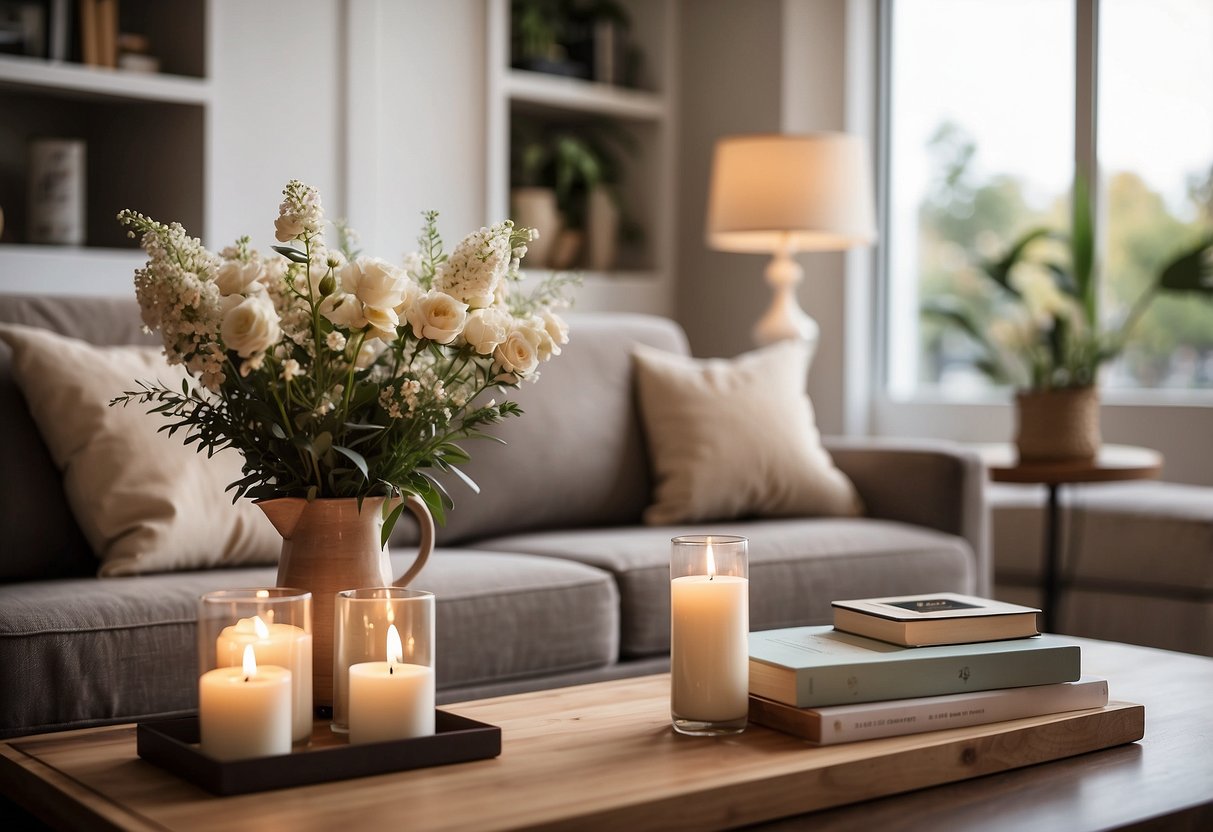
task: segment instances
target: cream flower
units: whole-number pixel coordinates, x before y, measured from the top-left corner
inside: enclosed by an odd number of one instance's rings
[[[286,359],[282,365],[282,378],[288,382],[302,375],[303,371],[298,361],[294,359]]]
[[[370,306],[366,306],[362,311],[370,327],[368,338],[377,338],[387,342],[393,341],[396,337],[396,328],[400,322],[395,309],[382,309]]]
[[[292,214],[285,214],[278,217],[275,221],[275,236],[278,241],[283,242],[289,242],[299,237],[305,230],[305,226],[303,221],[299,216]]]
[[[336,326],[343,327],[350,330],[359,330],[368,325],[362,304],[352,295],[339,293],[328,298],[321,304],[321,314]]]
[[[495,301],[497,287],[507,276],[512,260],[511,236],[514,224],[505,222],[469,234],[458,244],[447,260],[438,267],[433,286],[462,301],[473,309],[491,306]]]
[[[362,345],[355,359],[355,364],[356,368],[361,370],[370,367],[386,349],[386,343],[377,339],[368,339]]]
[[[494,352],[495,364],[506,374],[516,377],[522,377],[535,370],[539,362],[540,338],[540,331],[524,323],[512,330]]]
[[[255,261],[243,262],[239,260],[227,260],[219,267],[215,279],[215,283],[219,290],[221,295],[225,296],[244,293],[250,286],[259,279],[262,271],[260,262]]]
[[[358,298],[365,306],[382,310],[391,310],[400,305],[405,288],[406,280],[403,270],[379,258],[359,257],[344,266],[340,272],[341,290]]]
[[[561,355],[560,347],[568,343],[569,328],[567,323],[559,316],[549,310],[539,313],[545,330],[551,341],[550,355]]]
[[[344,350],[347,340],[343,334],[336,330],[332,330],[326,337],[326,344],[333,352],[340,352]]]
[[[511,322],[507,312],[494,308],[475,310],[469,314],[463,330],[463,339],[480,355],[490,355],[506,338]]]
[[[429,339],[441,344],[451,343],[462,331],[468,314],[466,305],[446,293],[439,291],[431,291],[420,296],[407,313],[407,318],[415,336],[420,339]]]
[[[231,350],[235,350],[241,358],[247,359],[262,353],[278,341],[281,336],[277,315],[272,302],[265,293],[258,293],[242,300],[225,312],[220,328],[220,333],[225,346]]]

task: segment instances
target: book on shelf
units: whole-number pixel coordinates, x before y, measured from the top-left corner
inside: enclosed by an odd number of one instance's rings
[[[1047,634],[1029,638],[956,645],[905,647],[840,631],[828,625],[752,632],[750,636],[749,693],[802,708],[939,695],[1075,681],[1080,677],[1080,648],[1059,636]]]
[[[838,601],[832,603],[835,629],[904,646],[920,646],[968,643],[1038,636],[1037,619],[1038,609],[977,597],[945,592],[932,594]]]
[[[1034,686],[816,708],[800,708],[756,696],[750,696],[749,721],[803,738],[817,745],[829,745],[983,724],[1105,706],[1108,701],[1107,679],[1083,676],[1078,681]]]

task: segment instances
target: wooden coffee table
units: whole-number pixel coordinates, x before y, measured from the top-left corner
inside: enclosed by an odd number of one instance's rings
[[[1084,672],[1109,677],[1112,696],[1146,705],[1147,725],[1143,741],[1007,772],[1027,755],[1046,760],[1081,746],[1105,747],[1109,737],[1124,737],[1141,709],[1120,705],[1067,717],[1065,738],[1048,728],[1058,718],[1046,717],[819,749],[785,735],[753,725],[735,738],[705,739],[674,736],[668,723],[668,676],[648,677],[450,705],[448,709],[503,728],[503,755],[491,760],[224,798],[214,797],[136,757],[134,726],[117,726],[15,739],[0,744],[0,791],[61,828],[220,830],[234,828],[310,829],[703,828],[737,826],[857,801],[873,793],[909,792],[775,823],[774,828],[947,828],[1063,830],[1067,832],[1112,828],[1166,816],[1196,827],[1213,814],[1213,716],[1206,704],[1213,685],[1213,659],[1075,638],[1082,647]],[[964,782],[920,788],[965,777]]]

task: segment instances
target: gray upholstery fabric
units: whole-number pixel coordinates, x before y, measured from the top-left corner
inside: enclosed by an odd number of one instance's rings
[[[525,413],[492,429],[507,445],[478,441],[464,442],[473,460],[463,468],[482,489],[476,495],[458,480],[448,480],[448,489],[457,504],[437,536],[443,545],[527,530],[637,523],[649,500],[650,482],[633,383],[631,348],[636,342],[679,353],[687,352],[685,337],[675,323],[665,319],[639,315],[569,315],[571,335],[562,355],[541,367],[541,378],[510,393]]]
[[[1213,603],[1213,488],[1155,481],[1066,486],[1061,491],[1063,548],[1066,573],[1075,584],[1091,589],[1145,591],[1160,595],[1170,594]],[[988,497],[992,507],[996,577],[998,583],[1035,583],[1039,578],[1042,560],[1044,487],[998,485],[990,487]]]
[[[1054,629],[1069,634],[1203,654],[1213,656],[1213,488],[1153,481],[1065,486],[1061,492],[1061,560],[1064,587]],[[990,488],[997,598],[1034,605],[1042,603],[1039,586],[1043,556],[1044,487],[997,485]]]
[[[217,589],[274,585],[274,569],[238,569],[149,576],[135,578],[58,580],[0,586],[0,663],[5,679],[0,691],[0,736],[162,715],[196,707],[196,601],[203,592]],[[413,586],[437,593],[436,666],[440,691],[456,691],[462,687],[612,665],[618,653],[618,596],[608,574],[573,562],[468,550],[437,552]],[[395,565],[402,572],[407,558],[402,554]]]
[[[98,563],[76,523],[62,489],[62,479],[13,380],[10,371],[11,349],[0,343],[0,422],[4,437],[4,453],[0,455],[0,581],[47,579],[95,574]],[[143,334],[135,300],[83,298],[40,298],[0,295],[0,322],[42,327],[98,344],[152,343],[150,336]]]
[[[523,552],[579,561],[612,572],[619,586],[622,624],[621,649],[623,657],[648,656],[669,650],[669,539],[680,534],[741,534],[750,539],[750,626],[756,630],[831,622],[831,600],[936,591],[974,592],[978,566],[968,545],[959,537],[890,521],[820,518],[816,519],[768,520],[686,527],[637,527],[570,532],[548,532],[491,539],[479,545],[499,551]]]
[[[986,597],[991,590],[991,566],[988,508],[984,498],[986,475],[984,464],[977,453],[954,443],[929,440],[827,437],[823,442],[839,468],[851,479],[863,500],[865,515],[934,529],[965,538],[976,557],[976,594]]]

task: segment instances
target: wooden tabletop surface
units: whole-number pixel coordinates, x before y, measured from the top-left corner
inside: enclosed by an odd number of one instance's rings
[[[1007,443],[977,446],[993,481],[1006,483],[1067,484],[1109,482],[1156,478],[1162,471],[1163,459],[1161,454],[1148,448],[1122,445],[1103,445],[1094,459],[1047,462],[1022,462],[1017,458],[1014,446]]]
[[[931,828],[1001,830],[1101,830],[1176,812],[1198,820],[1213,807],[1213,716],[1206,704],[1213,685],[1213,659],[1079,639],[1085,673],[1109,677],[1112,698],[1144,703],[1147,722],[1143,741],[1007,772],[1027,752],[1043,755],[1080,737],[1091,744],[1124,728],[1125,719],[1141,710],[1121,707],[817,749],[783,734],[754,726],[738,737],[709,740],[674,736],[668,725],[668,676],[656,676],[447,706],[450,710],[502,726],[505,751],[495,760],[225,798],[213,797],[135,756],[133,725],[93,729],[0,742],[0,790],[53,813],[64,828],[198,829],[275,828],[296,830],[346,828],[713,828],[778,816],[791,806],[838,804],[878,789],[912,789],[963,774],[997,773],[774,823],[773,829]],[[1074,730],[1044,732],[1064,717]],[[566,813],[588,811],[594,821]]]

